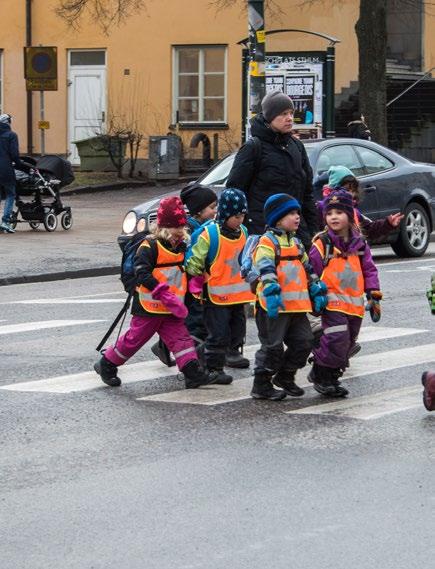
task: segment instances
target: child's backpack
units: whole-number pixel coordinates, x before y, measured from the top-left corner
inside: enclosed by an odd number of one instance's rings
[[[216,225],[214,220],[209,220],[204,223],[199,227],[192,232],[189,243],[186,250],[185,257],[185,265],[192,255],[192,250],[194,246],[197,242],[201,234],[206,227],[210,228],[212,224]],[[213,240],[213,246],[218,246],[214,244],[215,239],[217,243],[218,238],[217,231],[212,230]],[[217,248],[216,251],[217,253]]]
[[[134,262],[137,251],[140,245],[148,235],[148,231],[144,231],[136,234],[126,241],[122,247],[121,273],[120,278],[123,284],[125,290],[128,294],[123,306],[114,320],[106,333],[96,348],[97,352],[101,350],[112,333],[122,318],[122,321],[118,335],[118,338],[122,328],[124,320],[136,288],[136,276],[134,270]]]
[[[321,232],[313,238],[313,243],[317,238],[322,242],[324,251],[323,259],[322,260],[324,269],[328,265],[330,261],[334,256],[334,246],[332,242],[330,237],[327,232]],[[366,243],[364,240],[364,248],[366,247]],[[362,252],[364,249],[361,249]]]
[[[243,249],[240,256],[240,272],[242,277],[250,286],[252,292],[255,293],[259,281],[260,275],[253,263],[254,254],[259,242],[261,235],[255,234],[249,236]],[[264,234],[270,238],[275,248],[275,265],[279,265],[281,254],[281,248],[278,239],[273,233],[268,231]]]
[[[219,233],[218,224],[214,220],[210,220],[197,229],[192,233],[190,242],[185,255],[185,263],[192,255],[192,249],[198,240],[202,232],[206,229],[208,233],[210,246],[207,254],[206,263],[206,270],[209,271],[211,265],[215,259],[218,252],[219,244]],[[247,230],[245,226],[241,225],[241,229],[248,239]]]
[[[121,273],[120,278],[123,284],[125,291],[130,294],[133,294],[136,286],[136,276],[134,270],[134,263],[136,254],[139,247],[144,240],[148,236],[148,231],[144,231],[136,234],[127,241],[122,248]]]

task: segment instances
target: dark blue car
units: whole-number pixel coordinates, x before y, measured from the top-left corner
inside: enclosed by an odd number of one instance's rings
[[[322,187],[327,181],[327,171],[331,165],[340,165],[348,167],[359,180],[362,191],[360,207],[364,214],[374,220],[400,211],[404,214],[404,218],[398,230],[390,234],[384,243],[389,243],[396,254],[403,257],[417,257],[423,255],[428,246],[435,216],[435,165],[411,161],[382,146],[370,141],[342,138],[322,140],[303,140],[313,169],[315,199],[321,199]],[[126,214],[123,224],[123,232],[119,239],[120,243],[133,233],[147,228],[150,222],[156,218],[157,209],[160,199],[157,198],[136,206]],[[211,186],[219,193],[224,187],[235,157],[234,153],[225,157],[197,180],[201,184]]]

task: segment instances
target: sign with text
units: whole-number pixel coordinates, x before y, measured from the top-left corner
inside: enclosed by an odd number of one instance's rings
[[[314,75],[301,75],[293,76],[291,75],[286,77],[286,87],[285,92],[290,96],[293,101],[295,110],[294,119],[295,126],[299,126],[300,124],[311,125],[314,123]]]

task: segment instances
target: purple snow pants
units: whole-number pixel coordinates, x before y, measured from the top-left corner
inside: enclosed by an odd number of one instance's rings
[[[330,311],[326,310],[321,317],[323,334],[321,338],[319,347],[313,350],[314,358],[314,362],[319,365],[332,368],[338,368],[345,369],[348,365],[348,355],[350,350],[354,345],[359,333],[362,323],[362,318],[348,315],[338,312]]]
[[[194,344],[184,324],[184,320],[171,315],[154,316],[133,316],[131,320],[129,329],[118,340],[115,345],[108,348],[104,354],[105,358],[118,367],[131,358],[156,332],[168,348],[174,355],[177,365],[180,370],[191,360],[197,360]]]

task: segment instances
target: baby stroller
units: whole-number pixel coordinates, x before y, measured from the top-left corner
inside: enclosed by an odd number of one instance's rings
[[[42,222],[47,232],[53,232],[57,227],[58,221],[57,216],[62,214],[60,219],[63,230],[69,230],[73,223],[71,208],[63,206],[59,190],[73,181],[74,177],[70,163],[57,155],[46,155],[36,160],[29,157],[22,157],[22,161],[28,166],[28,171],[16,170],[16,204],[17,210],[12,213],[11,224],[14,229],[18,223],[28,223],[32,229],[37,230]]]

